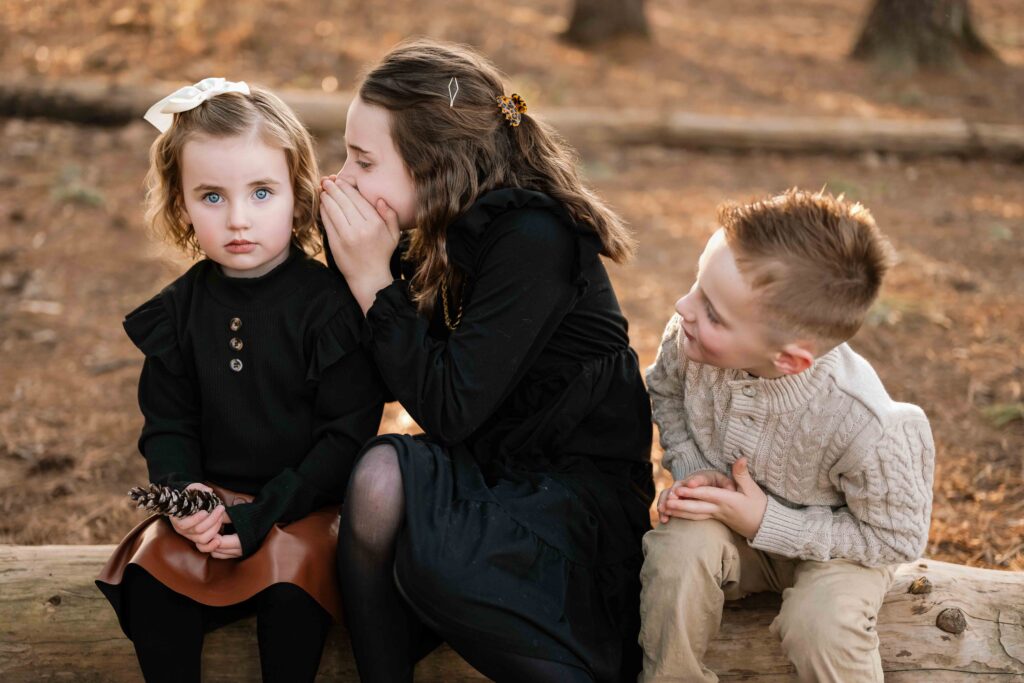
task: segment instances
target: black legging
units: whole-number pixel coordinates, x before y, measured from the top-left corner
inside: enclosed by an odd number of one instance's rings
[[[414,665],[444,638],[455,651],[480,672],[495,681],[551,683],[590,683],[594,679],[581,669],[560,663],[518,655],[475,643],[462,642],[453,634],[435,633],[419,619],[399,593],[393,578],[396,539],[404,518],[404,493],[400,467],[393,446],[382,444],[370,448],[360,459],[352,475],[342,512],[339,532],[338,561],[343,607],[360,678],[365,683],[400,683],[411,681]]]
[[[330,614],[303,590],[291,584],[276,584],[262,591],[249,600],[229,607],[212,607],[201,604],[168,588],[137,566],[130,565],[125,572],[123,590],[126,601],[127,628],[147,683],[188,683],[200,681],[201,655],[205,633],[255,612],[257,616],[257,631],[263,683],[314,681],[331,622]]]

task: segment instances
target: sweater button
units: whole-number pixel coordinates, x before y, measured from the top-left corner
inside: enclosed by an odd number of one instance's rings
[[[744,396],[752,398],[756,395],[756,391],[753,387],[749,385],[745,385],[742,389]]]
[[[244,345],[241,339],[235,337],[230,340],[229,344],[232,349],[238,351],[242,350]]]
[[[240,372],[243,367],[243,362],[239,359],[236,358],[231,360],[229,364],[232,371],[236,372]]]
[[[749,426],[753,424],[754,420],[752,416],[747,415],[743,417],[743,421],[745,425]]]
[[[737,448],[732,451],[732,454],[735,459],[739,459],[743,454],[741,449]]]
[[[240,318],[235,317],[230,320],[229,326],[230,330],[234,332],[239,330],[242,326],[242,322]]]

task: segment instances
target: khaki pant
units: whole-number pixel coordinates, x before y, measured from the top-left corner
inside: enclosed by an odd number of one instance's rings
[[[639,683],[717,681],[717,676],[702,664],[703,655],[721,623],[724,601],[740,598],[749,593],[769,591],[782,592],[782,607],[769,630],[780,639],[783,651],[794,665],[800,681],[833,681],[847,683],[883,680],[875,622],[896,567],[871,568],[845,560],[822,562],[787,558],[751,548],[746,540],[716,520],[692,521],[675,518],[647,533],[642,541],[645,557],[642,574],[640,643],[644,651],[644,667]]]

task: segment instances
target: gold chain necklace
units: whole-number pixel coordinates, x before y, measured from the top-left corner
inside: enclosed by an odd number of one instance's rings
[[[442,281],[441,289],[442,295],[443,312],[444,322],[449,331],[455,331],[461,322],[463,311],[462,300],[461,295],[454,320],[451,317],[449,308],[448,291],[448,279],[447,274]]]

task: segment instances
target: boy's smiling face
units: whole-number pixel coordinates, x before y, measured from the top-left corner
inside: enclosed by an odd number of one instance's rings
[[[688,293],[676,302],[675,308],[682,318],[682,333],[679,338],[679,350],[690,360],[722,368],[741,369],[759,377],[774,378],[802,370],[813,361],[813,355],[801,368],[788,365],[793,344],[781,344],[761,315],[757,298],[739,269],[723,230],[719,229],[709,240],[699,260],[697,279]]]

